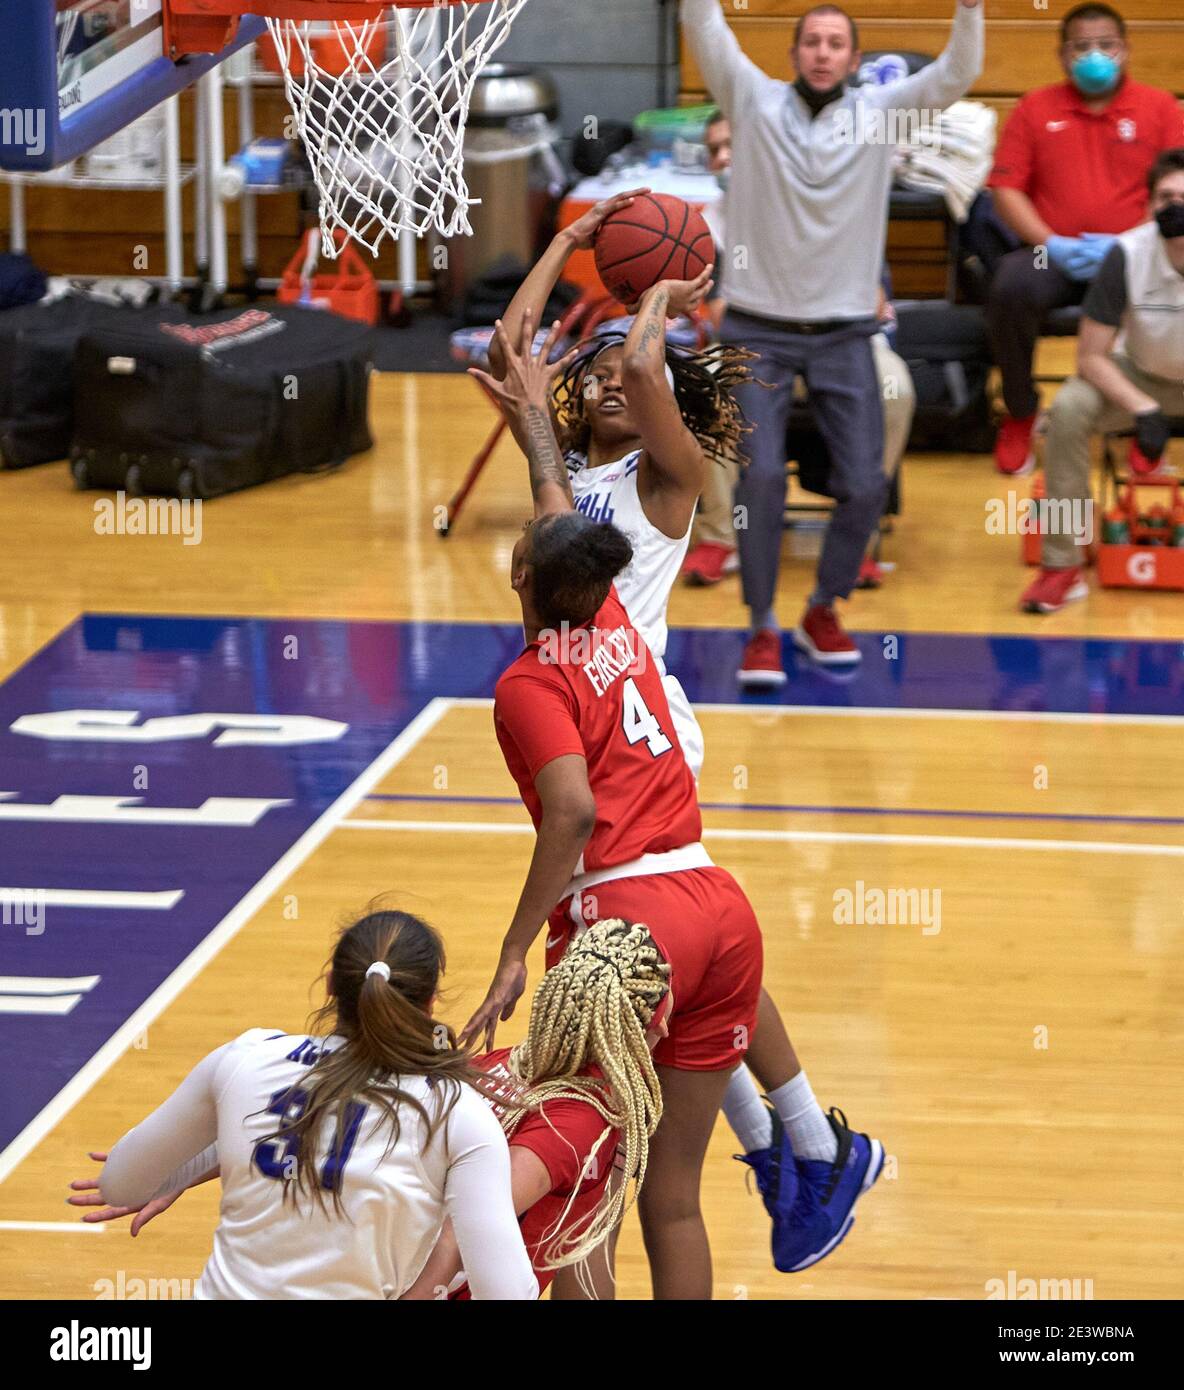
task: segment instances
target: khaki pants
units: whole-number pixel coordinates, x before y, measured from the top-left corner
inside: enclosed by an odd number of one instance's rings
[[[873,353],[882,388],[885,438],[884,471],[889,479],[893,477],[904,455],[915,405],[915,392],[907,364],[891,348],[882,333],[872,338]],[[734,491],[737,475],[737,466],[734,457],[724,463],[706,462],[707,477],[697,513],[694,538],[695,543],[715,543],[733,548],[737,545],[733,523]]]
[[[1092,434],[1133,429],[1133,414],[1109,402],[1094,386],[1076,376],[1068,380],[1058,392],[1050,410],[1044,454],[1045,487],[1049,501],[1066,501],[1070,507],[1050,510],[1050,515],[1076,515],[1075,503],[1084,507],[1090,498],[1090,445]],[[1184,417],[1184,385],[1144,374],[1131,360],[1115,353],[1113,361],[1138,388],[1156,400],[1168,417]],[[1072,532],[1044,536],[1042,547],[1042,563],[1045,568],[1066,568],[1082,565],[1081,543]]]

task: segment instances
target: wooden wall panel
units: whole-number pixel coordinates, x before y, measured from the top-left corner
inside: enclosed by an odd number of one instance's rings
[[[1056,58],[1056,26],[1047,22],[988,19],[984,72],[972,89],[973,95],[1018,95],[1032,87],[1056,81],[1063,75]],[[1130,36],[1134,54],[1132,69],[1139,80],[1184,94],[1184,20],[1132,25]],[[738,17],[732,26],[745,52],[764,70],[775,76],[789,76],[788,48],[792,38],[792,23],[788,17]],[[860,25],[863,49],[909,49],[936,55],[945,47],[949,32],[949,22],[918,19],[872,20]],[[682,84],[689,91],[707,86],[684,40],[682,58]]]
[[[954,12],[955,0],[900,0],[855,0],[846,7],[859,24],[868,19],[894,20],[907,15],[911,19],[949,20]],[[985,0],[987,16],[992,20],[1039,20],[1051,27],[1059,25],[1060,17],[1072,7],[1070,0],[1057,0],[1053,5],[1047,0]],[[795,18],[809,7],[803,0],[721,0],[725,14],[732,18],[765,17]],[[1180,18],[1179,6],[1172,0],[1115,0],[1115,5],[1128,22],[1165,21]]]
[[[1028,89],[1058,80],[1062,74],[1057,58],[1059,18],[1069,7],[1067,1],[1054,8],[1027,0],[987,0],[987,32],[984,73],[969,95],[995,108],[1001,128],[1020,97]],[[1184,94],[1184,13],[1177,0],[1123,0],[1119,7],[1128,21],[1128,40],[1133,51],[1132,74],[1139,80]],[[906,10],[900,0],[855,0],[851,7],[864,49],[911,49],[937,54],[945,46],[954,9],[953,0],[911,0]],[[894,222],[889,225],[887,252],[897,297],[941,296],[946,289],[945,230],[938,222]],[[768,73],[788,78],[790,72],[788,53],[795,19],[809,6],[801,0],[722,0],[723,8],[746,53]],[[711,100],[702,75],[683,41],[681,102],[696,103]]]
[[[150,272],[163,267],[162,200],[157,194],[88,192],[57,189],[33,189],[28,194],[29,246],[36,260],[52,273],[130,274],[136,246],[147,246]],[[988,30],[985,73],[972,94],[1007,116],[1021,92],[1060,76],[1055,54],[1058,18],[1068,2],[1041,10],[1034,0],[987,0]],[[1184,12],[1176,0],[1123,0],[1121,7],[1129,22],[1136,77],[1184,93]],[[865,49],[908,47],[936,53],[944,46],[954,5],[948,0],[886,0],[856,0],[852,7]],[[787,51],[794,18],[809,6],[802,0],[722,0],[745,50],[770,73],[788,75]],[[302,226],[296,195],[260,198],[260,260],[264,275],[277,275],[292,254]],[[278,135],[287,106],[280,88],[259,88],[255,96],[258,133]],[[681,101],[707,100],[703,79],[684,46]],[[895,259],[907,253],[904,242],[891,248],[899,278],[936,271],[935,289],[944,282],[940,267],[922,267]],[[182,134],[184,157],[193,158],[193,95],[182,97]],[[229,147],[237,144],[237,108],[233,92],[226,92],[226,127]],[[237,206],[230,206],[232,280],[238,274]],[[0,237],[7,235],[7,199],[0,188]],[[380,273],[394,275],[394,254],[389,249],[380,262]],[[187,226],[192,234],[192,190],[186,190]],[[187,272],[193,269],[191,253],[186,262]]]

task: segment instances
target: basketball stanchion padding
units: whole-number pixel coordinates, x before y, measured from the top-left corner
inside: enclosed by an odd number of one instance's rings
[[[605,287],[621,303],[631,305],[660,280],[692,280],[715,261],[715,242],[703,216],[682,199],[666,194],[647,193],[636,196],[631,204],[606,218],[597,235],[594,248],[597,270]]]
[[[441,236],[471,235],[470,209],[473,205],[462,167],[465,131],[474,85],[528,0],[398,0],[392,5],[356,0],[165,0],[165,49],[172,58],[217,50],[231,41],[240,17],[251,15],[266,19],[271,41],[268,62],[278,66],[320,196],[323,255],[337,257],[339,231],[377,255],[386,238],[437,231]]]

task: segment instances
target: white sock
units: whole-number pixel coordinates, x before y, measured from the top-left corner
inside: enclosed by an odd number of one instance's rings
[[[822,1111],[812,1091],[805,1072],[802,1071],[790,1081],[770,1092],[768,1097],[774,1106],[788,1135],[795,1157],[801,1159],[833,1162],[838,1152],[838,1142],[827,1118]]]
[[[733,1073],[723,1098],[722,1109],[745,1153],[769,1148],[772,1142],[773,1128],[772,1118],[750,1073],[744,1064],[739,1064]]]

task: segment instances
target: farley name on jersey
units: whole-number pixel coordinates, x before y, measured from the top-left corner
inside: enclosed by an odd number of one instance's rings
[[[645,671],[648,649],[637,641],[637,633],[631,628],[619,626],[610,630],[584,626],[573,629],[564,623],[559,630],[549,629],[539,635],[539,661],[545,664],[576,666],[580,668],[598,696],[602,696],[612,683],[626,672],[637,676]]]

